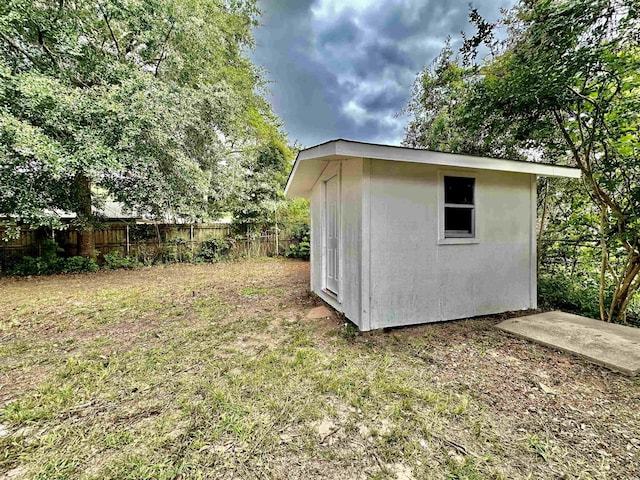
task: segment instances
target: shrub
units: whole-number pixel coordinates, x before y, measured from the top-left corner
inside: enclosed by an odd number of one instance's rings
[[[538,280],[538,298],[540,307],[546,309],[559,309],[572,312],[593,318],[600,318],[599,303],[599,285],[597,280],[584,276],[577,276],[572,278],[559,272],[554,272],[553,274],[549,273],[540,274]],[[610,291],[605,292],[605,304],[610,303],[612,295]]]
[[[136,258],[128,256],[121,256],[118,252],[113,252],[104,255],[105,264],[104,264],[103,268],[108,269],[131,269],[140,267],[143,264],[136,259]]]
[[[180,238],[173,239],[167,240],[163,255],[163,261],[170,263],[183,262],[193,262],[193,253],[187,240]]]
[[[61,272],[66,273],[94,272],[98,270],[99,266],[93,258],[89,258],[80,256],[72,256],[62,261],[62,267]]]
[[[292,237],[292,242],[287,249],[284,256],[291,258],[299,258],[309,260],[310,256],[310,232],[308,224],[300,224],[293,229],[291,237]]]
[[[229,238],[213,238],[202,242],[198,256],[199,259],[209,262],[214,262],[229,258],[230,251],[233,245],[233,240]]]
[[[54,240],[45,240],[40,247],[41,254],[37,257],[26,256],[18,263],[14,267],[12,271],[13,275],[40,275],[60,272],[64,267],[64,260],[57,255],[63,251]]]
[[[291,258],[298,258],[308,260],[310,259],[310,242],[301,242],[297,244],[290,244],[285,253],[285,256]]]
[[[185,247],[183,248],[179,248],[177,252],[177,262],[182,263],[194,263],[198,258],[194,254],[190,247]]]
[[[42,274],[43,268],[40,257],[24,256],[21,261],[15,264],[11,272],[15,275],[22,276],[34,275],[38,275]]]
[[[142,243],[136,246],[136,251],[137,259],[144,265],[149,266],[154,264],[159,260],[158,249]]]
[[[178,247],[174,244],[169,244],[165,246],[162,252],[161,259],[160,263],[175,263],[179,262],[179,258]]]
[[[37,257],[26,256],[18,263],[13,267],[12,274],[21,276],[34,275],[43,275],[57,273],[67,273],[90,272],[97,271],[99,267],[94,259],[77,256],[70,257],[65,259],[57,255],[63,251],[54,240],[45,240],[40,247],[41,251],[41,255]]]

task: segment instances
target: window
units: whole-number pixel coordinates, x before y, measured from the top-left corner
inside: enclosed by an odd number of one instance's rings
[[[475,235],[475,207],[474,202],[475,178],[452,176],[444,176],[444,238],[473,238]]]

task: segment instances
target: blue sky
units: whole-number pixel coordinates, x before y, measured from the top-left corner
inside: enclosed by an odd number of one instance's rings
[[[408,118],[398,115],[410,97],[412,83],[421,69],[432,62],[442,48],[447,37],[451,36],[454,49],[459,47],[460,31],[474,32],[468,22],[469,1],[423,0],[379,0],[375,1],[353,0],[262,0],[259,4],[263,12],[262,24],[255,32],[257,46],[252,55],[253,60],[268,72],[269,100],[281,118],[291,141],[297,140],[307,147],[334,138],[344,138],[382,143],[400,144]],[[510,7],[513,0],[480,0],[471,3],[489,21],[498,19],[500,7]]]

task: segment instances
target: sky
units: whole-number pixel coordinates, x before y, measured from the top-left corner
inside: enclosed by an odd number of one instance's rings
[[[283,122],[291,142],[296,140],[306,147],[337,138],[400,145],[408,118],[399,114],[410,98],[411,88],[417,74],[437,56],[449,35],[455,50],[460,47],[460,31],[474,32],[468,22],[469,0],[260,0],[259,5],[263,13],[260,26],[254,31],[257,45],[251,56],[255,63],[266,69],[269,92],[268,99]],[[487,20],[494,21],[499,17],[499,7],[510,7],[514,0],[473,0],[472,4]]]

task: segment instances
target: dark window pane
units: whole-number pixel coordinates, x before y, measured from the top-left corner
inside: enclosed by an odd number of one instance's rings
[[[445,207],[445,236],[450,237],[455,237],[456,235],[467,236],[472,235],[472,208],[467,208]]]
[[[475,178],[444,176],[445,199],[445,203],[460,204],[474,204],[474,186]]]

